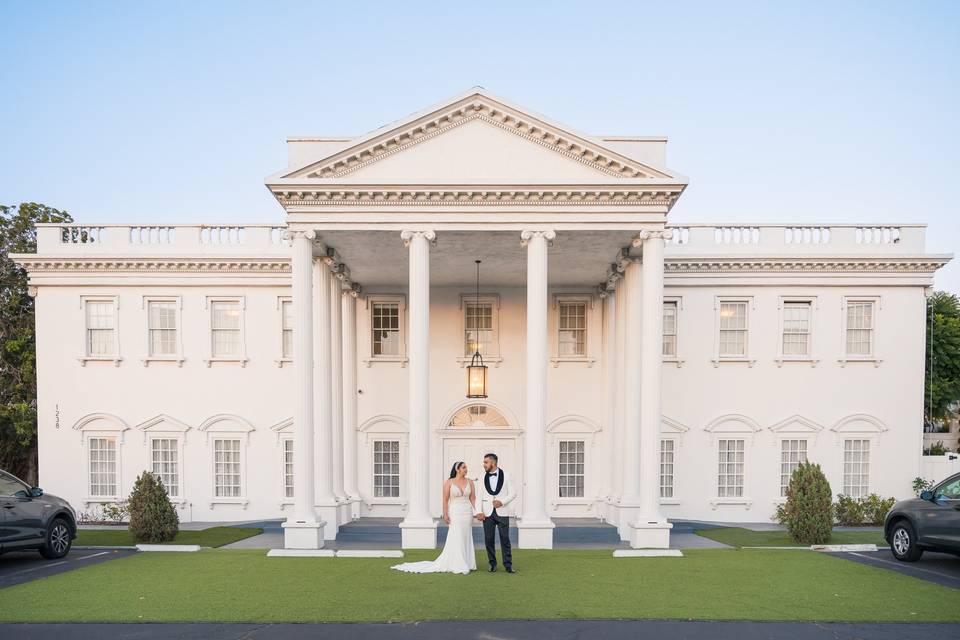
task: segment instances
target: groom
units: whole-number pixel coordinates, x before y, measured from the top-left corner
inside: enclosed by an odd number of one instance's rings
[[[516,496],[511,483],[502,469],[498,468],[498,456],[492,452],[484,456],[483,464],[485,471],[484,481],[478,493],[479,497],[478,511],[476,518],[483,523],[486,549],[491,572],[498,570],[495,549],[495,530],[499,530],[500,544],[504,568],[509,573],[515,573],[512,564],[511,545],[509,537],[510,510],[509,505]]]

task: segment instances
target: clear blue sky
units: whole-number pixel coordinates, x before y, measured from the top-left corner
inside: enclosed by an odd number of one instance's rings
[[[34,2],[8,0],[0,5],[0,202],[37,201],[65,209],[83,221],[274,221],[282,215],[263,185],[263,178],[285,165],[285,136],[359,134],[477,85],[583,131],[600,134],[669,135],[669,166],[691,177],[691,185],[672,213],[673,221],[928,222],[928,250],[960,253],[960,2],[801,2],[786,8],[780,2],[576,2],[388,3]],[[960,292],[960,263],[939,273],[937,286]]]

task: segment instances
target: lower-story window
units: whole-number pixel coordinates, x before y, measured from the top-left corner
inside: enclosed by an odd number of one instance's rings
[[[151,455],[152,471],[162,482],[170,497],[178,497],[180,493],[180,485],[178,441],[172,438],[156,438],[151,441]]]
[[[374,462],[373,485],[375,497],[400,497],[400,442],[395,440],[379,440],[374,442]]]
[[[293,468],[294,463],[293,444],[293,439],[285,439],[283,442],[283,467],[284,489],[284,496],[287,498],[294,498],[294,475]]]
[[[807,461],[807,441],[802,439],[786,439],[781,442],[780,488],[780,496],[787,496],[787,492],[793,472],[797,469],[800,463]]]
[[[240,439],[214,439],[214,497],[238,497],[242,496],[241,485],[241,464]]]
[[[866,496],[869,492],[869,475],[870,441],[866,439],[849,439],[844,441],[843,484],[843,494],[855,498]]]
[[[744,447],[745,441],[741,439],[720,439],[718,443],[719,458],[718,475],[718,497],[722,498],[743,497],[744,477]]]
[[[675,444],[674,440],[668,439],[662,439],[660,442],[660,498],[674,498],[674,466]]]
[[[559,441],[559,498],[584,497],[584,457],[585,445],[584,441]]]
[[[115,438],[99,437],[89,439],[89,492],[91,497],[114,497],[118,496],[117,483],[117,442]]]

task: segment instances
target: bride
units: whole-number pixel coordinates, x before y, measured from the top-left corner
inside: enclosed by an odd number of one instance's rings
[[[405,563],[393,566],[392,569],[413,573],[430,573],[443,572],[463,574],[476,570],[476,559],[472,534],[472,524],[476,510],[475,506],[476,494],[473,480],[466,477],[467,467],[464,462],[456,462],[443,486],[444,521],[449,525],[446,541],[442,552],[437,560]]]

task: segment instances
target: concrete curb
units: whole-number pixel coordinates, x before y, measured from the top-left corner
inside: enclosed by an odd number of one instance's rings
[[[102,546],[80,545],[75,545],[71,547],[71,550],[125,550],[136,551],[138,550],[136,546]]]
[[[813,545],[809,548],[813,551],[829,553],[846,552],[874,552],[878,550],[877,545],[873,544],[838,544],[834,545],[829,544],[825,545]]]
[[[135,546],[138,551],[147,552],[199,552],[202,548],[198,545],[175,545],[153,544],[139,544]]]
[[[336,550],[336,558],[404,558],[404,552],[400,550],[361,550]]]
[[[682,551],[677,549],[619,549],[613,551],[613,558],[652,557],[683,557]]]
[[[335,556],[334,550],[326,549],[271,549],[265,554],[269,557],[327,557],[331,558]]]

